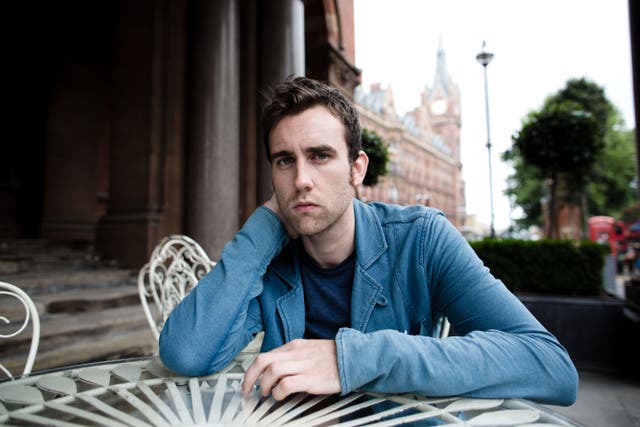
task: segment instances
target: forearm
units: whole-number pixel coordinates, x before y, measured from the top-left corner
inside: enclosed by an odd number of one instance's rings
[[[422,297],[431,299],[431,312],[412,313],[415,319],[430,318],[433,312],[444,314],[460,336],[444,339],[435,339],[419,337],[402,337],[401,352],[410,352],[408,360],[418,363],[409,368],[425,375],[410,379],[421,381],[422,392],[442,394],[462,394],[486,397],[525,397],[541,401],[567,404],[574,401],[577,390],[577,373],[566,351],[558,342],[502,283],[494,278],[459,233],[442,217],[433,217],[424,240],[430,243],[425,246],[425,283],[411,282],[410,286],[430,290]]]
[[[247,344],[253,331],[248,330],[247,313],[250,302],[262,293],[262,278],[270,262],[281,250],[289,240],[282,224],[274,213],[264,208],[259,208],[247,221],[244,226],[225,247],[217,264],[180,303],[171,313],[164,326],[160,338],[160,356],[167,367],[179,373],[189,375],[202,375],[221,369]]]
[[[358,389],[371,391],[399,393],[410,392],[433,396],[464,395],[479,397],[522,397],[542,402],[567,405],[575,402],[577,374],[569,357],[553,336],[542,330],[519,334],[496,331],[473,332],[466,336],[441,339],[419,336],[411,336],[395,331],[385,330],[366,334],[350,329],[342,329],[336,339],[340,377],[343,394]],[[356,356],[367,353],[367,359]]]

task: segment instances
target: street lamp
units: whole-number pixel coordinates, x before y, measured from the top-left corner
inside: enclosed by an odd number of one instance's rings
[[[495,238],[494,217],[493,194],[492,172],[491,153],[490,130],[489,108],[487,76],[487,65],[492,61],[494,54],[486,51],[486,42],[483,40],[482,49],[476,56],[476,60],[483,66],[484,72],[485,100],[486,119],[487,137],[487,142],[486,146],[488,151],[489,180],[490,202],[490,213],[491,217],[490,228],[490,237]]]

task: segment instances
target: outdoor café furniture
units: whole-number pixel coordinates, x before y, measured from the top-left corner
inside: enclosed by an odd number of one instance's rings
[[[409,423],[413,425],[480,426],[574,426],[579,425],[541,406],[522,399],[480,399],[453,397],[432,398],[413,395],[399,395],[358,392],[344,396],[336,395],[315,396],[302,393],[295,394],[280,402],[267,398],[262,398],[257,390],[249,397],[241,397],[240,384],[245,370],[255,356],[255,352],[243,352],[223,370],[205,377],[191,378],[176,375],[167,370],[156,357],[124,360],[91,365],[77,366],[41,373],[17,380],[0,383],[0,426],[39,425],[68,427],[89,425],[146,427],[151,426],[209,426],[232,425],[304,426],[331,425],[353,426],[362,425],[391,426]]]
[[[154,249],[148,263],[141,268],[138,277],[138,291],[144,311],[156,341],[158,340],[160,332],[173,307],[179,303],[208,271],[215,265],[200,245],[188,236],[180,235],[169,235],[161,240]]]
[[[0,339],[14,337],[26,331],[31,320],[31,342],[29,348],[28,355],[22,373],[23,377],[31,372],[37,353],[40,337],[40,321],[38,312],[36,307],[29,295],[17,286],[4,282],[0,282],[0,297],[16,299],[21,304],[24,309],[24,315],[21,315],[20,305],[16,305],[19,309],[13,313],[0,313],[0,322],[2,326],[0,329]],[[12,379],[14,375],[0,363],[0,369],[4,375]]]

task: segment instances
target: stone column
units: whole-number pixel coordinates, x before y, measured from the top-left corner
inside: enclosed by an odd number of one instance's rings
[[[213,259],[218,258],[223,246],[237,231],[240,195],[240,127],[242,123],[240,116],[240,38],[238,1],[232,0],[222,0],[215,2],[207,0],[195,0],[190,5],[192,38],[191,53],[191,71],[189,77],[189,104],[188,123],[189,135],[187,173],[188,179],[186,221],[186,233],[200,243]]]
[[[171,224],[167,224],[167,209],[170,204],[181,204],[179,188],[180,171],[173,167],[175,163],[183,164],[178,146],[182,143],[176,135],[184,133],[180,123],[184,108],[178,95],[185,79],[178,67],[172,65],[184,60],[181,48],[174,45],[184,37],[184,13],[186,2],[169,2],[162,0],[142,0],[133,2],[118,2],[113,64],[113,115],[109,153],[109,189],[107,214],[99,221],[96,241],[99,252],[107,258],[115,258],[124,266],[141,266],[164,234],[177,231],[180,218],[171,213]]]
[[[60,63],[51,86],[47,136],[47,153],[45,165],[45,183],[42,236],[50,239],[94,241],[95,237],[95,227],[99,213],[97,195],[100,158],[99,148],[101,144],[108,143],[109,136],[108,89],[104,70],[84,64]]]
[[[260,2],[259,27],[259,88],[264,89],[270,87],[290,75],[305,75],[304,16],[304,6],[302,0],[272,0],[267,2]],[[262,132],[260,129],[258,141],[258,174],[257,179],[258,205],[269,198],[272,192],[270,168],[267,162],[262,139]]]

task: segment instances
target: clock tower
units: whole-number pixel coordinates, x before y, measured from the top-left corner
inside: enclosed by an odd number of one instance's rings
[[[425,109],[429,112],[431,129],[433,133],[434,140],[438,142],[437,145],[442,144],[445,149],[450,152],[452,156],[456,161],[460,162],[460,95],[458,87],[453,81],[447,69],[445,54],[442,44],[442,39],[440,39],[438,45],[436,69],[432,88],[426,87],[422,99]]]
[[[384,91],[379,84],[373,84],[368,94],[361,87],[354,95],[359,111],[362,126],[379,134],[389,145],[391,156],[388,173],[376,186],[365,186],[359,194],[362,200],[404,204],[422,204],[441,209],[456,227],[462,227],[465,222],[465,188],[461,173],[460,148],[460,92],[447,71],[444,50],[440,39],[437,54],[436,71],[432,87],[426,85],[420,95],[420,104],[400,117],[395,111],[390,87]]]

